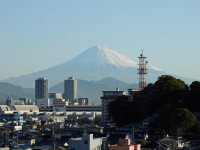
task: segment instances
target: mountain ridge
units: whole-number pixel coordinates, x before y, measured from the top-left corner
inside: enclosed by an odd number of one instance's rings
[[[132,84],[126,83],[124,82],[111,77],[107,77],[109,78],[105,78],[98,81],[90,81],[78,79],[78,97],[81,98],[91,98],[93,104],[101,104],[101,102],[100,98],[102,95],[102,91],[107,90],[114,90],[116,89],[116,85],[122,90],[126,90],[130,88],[134,88],[138,87],[138,85],[133,83]],[[0,82],[0,104],[5,104],[6,98],[9,96],[13,98],[14,99],[18,99],[22,97],[27,97],[32,99],[33,102],[35,98],[34,92],[35,92],[34,88],[24,88],[20,86],[11,84],[10,83]],[[49,92],[54,92],[63,93],[64,91],[64,81],[63,81],[50,88],[49,87]]]
[[[50,68],[46,69],[26,75],[14,78],[10,78],[3,81],[26,87],[34,87],[34,80],[40,77],[46,77],[49,81],[49,85],[55,85],[70,76],[74,76],[76,79],[93,80],[97,81],[103,78],[109,77],[113,77],[122,81],[128,82],[129,83],[138,82],[137,67],[137,63],[123,55],[122,55],[115,51],[106,47],[98,46],[93,46],[70,60],[63,63]],[[161,71],[155,67],[150,65],[148,71],[149,73],[147,77],[149,82],[153,82],[157,80],[157,77],[166,73]]]
[[[5,104],[6,98],[9,96],[15,99],[17,99],[27,97],[32,99],[33,101],[34,97],[34,92],[35,92],[33,88],[24,88],[20,86],[11,84],[12,83],[0,82],[0,104]]]
[[[91,81],[81,80],[77,80],[78,84],[78,97],[81,98],[91,98],[92,102],[92,104],[101,104],[101,101],[100,97],[102,96],[102,91],[111,90],[111,91],[116,90],[117,87],[118,89],[126,91],[127,89],[134,88],[138,88],[138,84],[131,83],[131,84],[121,81],[111,77],[107,77],[97,81]],[[50,88],[49,92],[64,92],[64,82],[62,82]]]

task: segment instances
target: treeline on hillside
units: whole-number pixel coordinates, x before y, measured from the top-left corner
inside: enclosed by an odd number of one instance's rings
[[[132,102],[128,101],[127,97],[120,97],[115,101],[109,104],[108,109],[109,113],[112,118],[114,122],[116,122],[118,126],[121,126],[133,123],[138,123],[147,117],[152,115],[156,113],[161,115],[158,120],[157,118],[155,125],[160,127],[168,131],[175,131],[179,130],[183,132],[192,128],[196,125],[196,116],[191,112],[200,112],[200,82],[195,81],[189,86],[181,80],[168,75],[164,75],[159,77],[157,81],[153,84],[148,84],[146,88],[136,94]]]

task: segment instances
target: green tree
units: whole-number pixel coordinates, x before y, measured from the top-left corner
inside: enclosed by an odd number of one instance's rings
[[[188,110],[194,105],[191,103],[195,102],[199,110],[200,105],[198,105],[200,101],[197,97],[200,86],[200,82],[195,82],[190,85],[190,89],[188,89],[188,86],[181,80],[168,75],[164,75],[159,77],[157,81],[153,84],[148,84],[147,87],[137,93],[134,97],[134,101],[130,102],[128,101],[127,97],[121,97],[112,103],[108,106],[110,115],[114,122],[116,122],[119,126],[128,124],[133,123],[137,123],[141,121],[147,117],[153,115],[151,114],[157,113],[161,114],[161,118],[157,120],[158,127],[164,128],[170,130],[177,130],[178,127],[183,132],[184,132],[193,125],[196,119],[194,115]],[[196,96],[193,94],[196,93]],[[185,109],[178,109],[183,108]]]
[[[169,119],[168,122],[170,129],[172,129],[173,132],[174,130],[174,132],[179,130],[180,131],[183,133],[187,130],[194,126],[197,122],[196,117],[189,109],[183,108],[177,108],[177,109],[170,113],[168,119]]]
[[[131,123],[131,121],[132,120],[128,119],[130,115],[131,111],[130,110],[130,102],[128,100],[127,96],[122,96],[118,98],[114,101],[110,103],[109,102],[108,108],[109,118],[112,118],[112,121],[116,123],[117,123],[118,126],[121,126]]]
[[[170,105],[176,108],[177,107],[182,107],[184,106],[183,102],[185,101],[186,97],[185,95],[188,88],[184,81],[180,80],[168,75],[164,75],[160,77],[159,77],[157,81],[153,84],[148,85],[148,86],[137,95],[136,95],[134,103],[138,106],[138,105],[142,105],[141,111],[141,112],[145,113],[144,117],[146,117],[155,113],[162,111],[168,105]]]
[[[190,88],[190,98],[188,102],[188,105],[192,111],[195,111],[199,112],[200,110],[200,83],[199,81],[195,81],[191,83]]]
[[[195,81],[191,83],[190,88],[192,92],[198,95],[199,95],[200,91],[200,82],[199,81]]]
[[[155,82],[154,87],[157,89],[166,91],[167,89],[167,91],[170,90],[177,90],[186,89],[187,87],[187,85],[182,80],[174,78],[173,76],[167,75],[161,75],[163,76],[159,77],[157,81]]]

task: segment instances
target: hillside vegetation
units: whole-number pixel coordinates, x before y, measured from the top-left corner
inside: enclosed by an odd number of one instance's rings
[[[160,114],[160,117],[154,123],[154,127],[159,127],[171,133],[177,133],[174,131],[180,130],[180,132],[184,132],[193,128],[197,125],[196,118],[192,112],[200,112],[200,82],[195,81],[189,86],[181,80],[168,75],[164,75],[160,77],[154,84],[150,84],[144,89],[140,92],[134,97],[134,101],[130,102],[128,100],[126,97],[121,97],[114,102],[110,103],[109,108],[110,115],[113,119],[119,126],[126,125],[132,123],[138,123],[147,117],[153,114]]]

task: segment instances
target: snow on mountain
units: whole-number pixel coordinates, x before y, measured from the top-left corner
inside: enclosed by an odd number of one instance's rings
[[[73,76],[78,79],[82,79],[91,81],[92,80],[96,81],[106,77],[113,77],[120,80],[130,83],[134,83],[138,82],[137,68],[138,66],[136,62],[122,55],[117,52],[106,47],[100,46],[93,46],[74,58],[64,63],[45,70],[40,71],[30,74],[22,76],[15,78],[11,78],[5,81],[15,84],[20,85],[24,87],[34,87],[34,80],[40,77],[46,77],[49,81],[49,85],[52,86],[58,83],[63,81],[70,76]],[[149,71],[148,69],[149,74],[147,78],[149,82],[154,82],[163,72],[151,65],[149,65]]]
[[[151,65],[153,64],[148,64],[148,67],[151,69],[158,71],[163,71],[161,69],[157,68],[158,67]]]
[[[124,67],[122,66],[129,67],[137,67],[137,63],[118,53],[117,52],[106,47],[100,46],[93,46],[70,61],[66,63],[79,63],[83,65],[87,65],[95,63],[96,64],[100,65],[104,65],[108,64],[113,65],[117,67]]]
[[[90,48],[83,53],[82,53],[77,57],[72,60],[73,64],[75,62],[83,63],[87,65],[91,63],[97,62],[98,60],[98,63],[103,65],[107,64],[111,64],[119,68],[122,67],[133,67],[137,68],[138,67],[138,63],[130,59],[125,56],[120,54],[117,52],[116,51],[104,46],[101,46],[97,45],[99,46],[94,46]],[[161,71],[161,70],[154,66],[150,64],[149,63],[149,68],[154,70]]]
[[[104,64],[112,64],[118,67],[124,66],[129,67],[137,67],[137,63],[120,54],[117,52],[106,47],[99,46],[95,46],[88,50],[89,51],[94,51],[92,52],[98,51],[97,54],[101,63]]]

